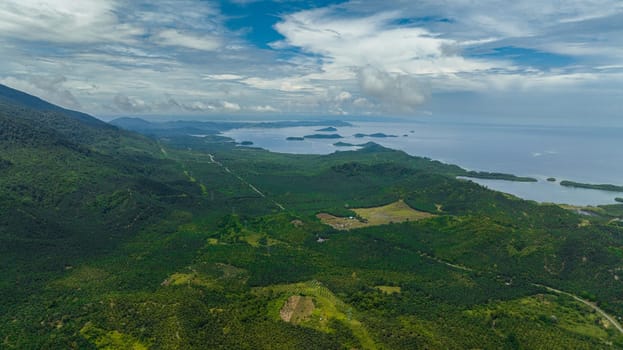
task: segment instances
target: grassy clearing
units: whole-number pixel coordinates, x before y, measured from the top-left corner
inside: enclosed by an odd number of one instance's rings
[[[386,294],[392,294],[401,293],[401,287],[397,286],[393,286],[379,285],[380,286],[375,286],[374,288]]]
[[[131,336],[115,330],[111,331],[107,331],[96,327],[91,323],[87,323],[80,331],[80,334],[85,338],[94,344],[95,344],[98,349],[112,350],[117,349],[140,350],[147,350],[148,347]]]
[[[262,246],[272,246],[281,243],[280,241],[271,238],[264,234],[251,232],[246,235],[241,237],[246,243],[256,248]]]
[[[276,319],[282,319],[281,312],[294,296],[308,299],[306,307],[296,307],[301,309],[301,314],[308,312],[310,308],[309,301],[313,301],[314,308],[310,314],[303,320],[299,323],[301,326],[313,328],[325,332],[330,332],[332,331],[329,325],[331,320],[336,320],[341,322],[348,327],[363,349],[377,349],[376,344],[364,326],[361,322],[353,318],[353,309],[336,296],[327,288],[317,281],[311,281],[299,283],[282,285],[274,285],[255,289],[255,293],[270,293],[279,295],[280,296],[269,305],[269,315]]]
[[[416,210],[407,205],[402,199],[398,201],[384,206],[369,208],[361,208],[351,209],[357,214],[359,218],[353,217],[339,217],[324,213],[317,214],[317,217],[324,223],[331,226],[336,229],[341,230],[347,230],[365,227],[410,221],[415,221],[434,217],[435,215],[429,213]]]
[[[88,266],[84,266],[71,270],[70,271],[69,275],[52,283],[51,286],[56,287],[61,287],[79,290],[97,290],[103,288],[114,281],[114,276],[102,269]]]
[[[223,290],[223,283],[230,284],[244,284],[247,280],[246,270],[227,264],[218,263],[214,264],[198,264],[187,268],[189,272],[177,272],[171,275],[160,284],[165,287],[172,286],[188,285],[201,286],[209,289],[218,290]]]
[[[201,276],[195,272],[190,273],[175,273],[170,276],[164,281],[162,283],[163,286],[170,286],[191,285],[202,286],[208,288],[215,288],[220,287],[217,282],[203,276]]]

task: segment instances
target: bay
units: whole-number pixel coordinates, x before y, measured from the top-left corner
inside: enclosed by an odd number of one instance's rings
[[[360,144],[371,141],[393,149],[402,150],[412,155],[426,157],[457,165],[470,170],[510,173],[521,176],[531,176],[540,180],[536,183],[522,183],[498,180],[472,179],[487,187],[531,200],[578,205],[614,204],[614,197],[622,197],[623,193],[563,187],[558,184],[558,180],[571,180],[576,182],[623,184],[623,128],[587,126],[524,125],[438,121],[427,120],[416,120],[400,122],[351,122],[353,126],[337,128],[336,132],[345,138],[339,139],[306,139],[302,141],[287,141],[286,137],[300,137],[319,133],[316,127],[295,127],[275,129],[245,128],[231,130],[223,134],[239,142],[252,141],[254,145],[275,152],[309,154],[327,154],[342,150],[356,149],[356,147],[337,147],[332,144],[338,141],[354,144]],[[365,134],[382,133],[395,136],[382,138],[366,137],[354,137],[358,133]],[[557,178],[557,182],[545,181],[550,177]]]

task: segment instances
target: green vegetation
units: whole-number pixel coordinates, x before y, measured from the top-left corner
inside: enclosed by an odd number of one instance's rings
[[[400,293],[401,291],[401,287],[397,286],[377,286],[373,287],[387,294],[391,294]]]
[[[333,144],[333,145],[337,147],[369,147],[378,146],[376,143],[372,142],[370,142],[362,144],[353,144],[340,141]]]
[[[527,177],[522,177],[510,174],[492,172],[476,171],[469,171],[464,174],[460,176],[475,178],[484,179],[503,180],[507,181],[528,182],[538,182],[537,178]]]
[[[292,121],[254,122],[242,122],[212,121],[208,122],[202,121],[187,121],[151,122],[138,118],[129,118],[125,117],[116,119],[109,123],[124,129],[142,133],[148,135],[156,136],[173,135],[179,136],[196,135],[216,135],[224,131],[241,128],[277,128],[310,126],[351,126],[351,124],[343,121],[327,121],[323,120],[317,121],[310,120]]]
[[[610,184],[588,184],[564,180],[560,182],[560,185],[568,187],[582,188],[599,190],[606,191],[619,192],[623,192],[623,186],[619,186]]]
[[[595,304],[613,318],[623,315],[621,266],[623,261],[623,204],[586,208],[595,215],[583,216],[556,206],[524,201],[454,177],[467,173],[458,167],[369,144],[356,151],[339,152],[325,156],[281,154],[236,145],[228,139],[206,133],[195,138],[176,129],[160,129],[152,139],[57,110],[33,108],[11,100],[0,104],[0,323],[0,349],[117,349],[352,349],[476,348],[495,349],[610,349],[623,347],[623,335],[607,318],[574,296]],[[381,213],[387,217],[373,225],[342,232],[324,224],[315,216],[320,213],[358,218]],[[387,212],[425,215],[426,220],[388,220]]]
[[[353,135],[353,136],[357,138],[371,137],[372,138],[383,138],[398,137],[395,135],[389,135],[382,133],[365,134],[361,133],[357,133]]]
[[[306,139],[336,139],[343,138],[341,135],[337,134],[310,134],[312,135],[307,135],[303,137]]]

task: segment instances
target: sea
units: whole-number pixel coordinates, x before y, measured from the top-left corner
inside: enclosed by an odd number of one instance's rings
[[[338,147],[333,144],[339,142],[361,144],[372,141],[392,149],[401,150],[411,155],[425,157],[460,166],[468,170],[498,172],[537,178],[539,182],[531,183],[495,180],[469,179],[491,189],[512,194],[521,198],[535,201],[585,206],[590,205],[615,204],[615,197],[623,197],[623,193],[565,187],[558,184],[562,179],[586,183],[623,185],[623,127],[535,125],[523,125],[492,123],[479,123],[426,120],[384,122],[350,122],[353,126],[337,127],[335,132],[319,132],[320,127],[254,128],[233,129],[222,134],[239,142],[252,141],[254,147],[260,147],[275,152],[302,154],[327,154],[347,150],[357,149],[357,147]],[[313,134],[339,134],[342,139],[306,139],[302,141],[287,141],[286,137],[301,137]],[[381,133],[397,137],[353,137],[356,133],[365,134]],[[554,183],[546,180],[555,177]]]

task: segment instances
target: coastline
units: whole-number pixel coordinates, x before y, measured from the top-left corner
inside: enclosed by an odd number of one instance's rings
[[[319,128],[301,127],[262,129],[238,129],[224,132],[220,135],[241,141],[246,140],[253,141],[255,146],[274,152],[298,154],[327,154],[358,149],[362,144],[371,141],[390,149],[402,151],[410,155],[434,159],[447,164],[455,164],[466,171],[457,174],[494,190],[511,194],[524,199],[540,202],[562,203],[576,205],[596,205],[615,204],[614,198],[623,196],[597,189],[577,188],[561,186],[559,181],[547,181],[548,178],[563,179],[576,179],[584,182],[603,183],[617,180],[615,175],[623,170],[618,162],[604,162],[582,153],[587,150],[578,146],[577,134],[565,129],[562,142],[559,129],[539,127],[539,140],[546,140],[542,146],[535,142],[532,129],[521,128],[516,130],[517,126],[494,125],[489,127],[478,124],[452,124],[432,121],[428,122],[419,121],[402,123],[352,122],[352,126],[338,127],[342,139],[305,139],[298,142],[287,141],[286,137],[297,138],[312,134]],[[352,135],[383,133],[387,135],[400,135],[409,130],[409,137],[385,138],[357,138]],[[606,156],[616,148],[602,142],[606,150],[595,149]],[[576,165],[578,157],[588,161],[581,167]],[[550,145],[549,139],[555,139],[558,146]],[[610,139],[609,143],[616,144],[619,139]],[[541,135],[545,130],[550,130],[551,134]],[[502,128],[502,136],[498,136]]]

